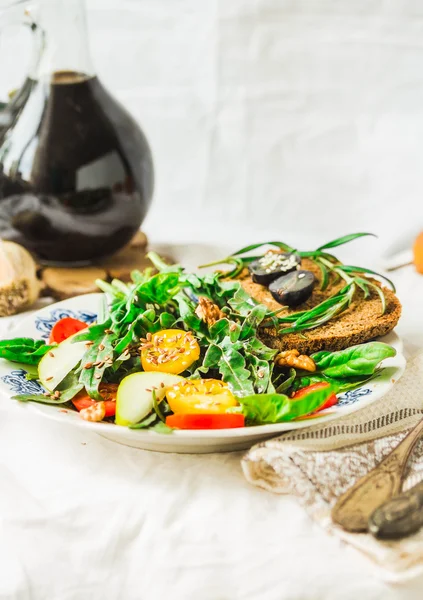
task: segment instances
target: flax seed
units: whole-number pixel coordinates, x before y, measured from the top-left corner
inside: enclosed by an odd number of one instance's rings
[[[97,373],[93,376],[97,379],[101,379],[101,374]]]
[[[48,353],[50,357],[54,357],[55,356],[53,352],[52,351],[48,351],[50,352]]]
[[[162,388],[166,387],[165,386],[165,385],[162,381],[160,384],[161,389]]]
[[[104,344],[100,344],[98,347],[99,351],[103,351],[105,348]]]
[[[89,362],[85,364],[84,367],[85,369],[89,369],[93,367],[93,363],[91,362]]]
[[[88,347],[92,346],[94,342],[92,341],[87,341],[85,344],[86,347]]]
[[[51,377],[46,378],[46,381],[51,381],[53,378],[53,376],[49,376]]]
[[[152,337],[152,335],[149,331],[146,336],[147,340],[147,341],[151,341]]]

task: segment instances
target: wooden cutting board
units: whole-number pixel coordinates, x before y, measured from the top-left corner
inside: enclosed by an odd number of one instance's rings
[[[140,231],[127,246],[115,255],[90,266],[70,268],[60,267],[39,267],[39,274],[43,287],[43,295],[52,296],[56,299],[63,300],[77,295],[99,291],[95,283],[95,279],[103,279],[109,281],[116,278],[129,282],[131,271],[136,269],[141,270],[152,264],[146,257],[148,243],[146,235]]]

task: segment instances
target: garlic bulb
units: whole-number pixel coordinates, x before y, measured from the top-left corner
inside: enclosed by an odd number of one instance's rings
[[[14,314],[20,310],[33,304],[39,295],[40,285],[36,275],[36,265],[32,257],[26,249],[19,245],[13,242],[0,240],[0,317]]]

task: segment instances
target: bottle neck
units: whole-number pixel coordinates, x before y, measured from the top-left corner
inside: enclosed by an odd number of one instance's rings
[[[58,78],[60,82],[66,83],[66,72],[71,77],[72,73],[82,76],[93,76],[94,72],[89,50],[87,25],[84,0],[41,0],[39,6],[39,16],[37,20],[42,38],[41,58],[34,74],[35,79],[53,80]]]

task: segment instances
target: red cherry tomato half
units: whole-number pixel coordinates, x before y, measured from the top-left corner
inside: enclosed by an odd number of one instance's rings
[[[100,384],[99,390],[104,399],[105,411],[105,417],[110,417],[115,415],[116,411],[116,401],[117,385],[113,384]],[[72,403],[79,412],[84,409],[89,407],[96,403],[96,401],[89,397],[85,390],[82,390],[72,399]]]
[[[309,393],[313,392],[317,390],[326,388],[330,387],[330,384],[326,382],[319,382],[305,387],[297,391],[292,395],[292,399],[298,399],[302,398]],[[314,413],[323,410],[332,406],[336,404],[338,400],[336,394],[334,393],[329,396],[329,397],[319,408],[314,411]]]
[[[221,429],[245,427],[245,417],[241,414],[174,414],[166,418],[166,424],[170,427],[180,429]]]
[[[71,317],[66,317],[59,320],[53,327],[51,331],[49,339],[49,343],[59,343],[65,340],[74,334],[88,327],[87,323]]]

